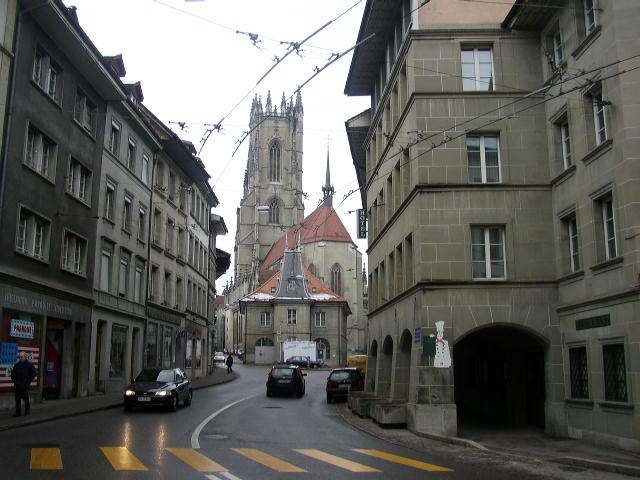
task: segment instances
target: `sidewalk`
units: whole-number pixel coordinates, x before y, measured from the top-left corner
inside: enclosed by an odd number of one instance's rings
[[[0,431],[12,429],[41,423],[53,420],[75,416],[87,413],[121,406],[123,402],[122,392],[59,400],[46,400],[40,403],[32,403],[30,416],[13,417],[13,411],[0,411]],[[196,390],[228,382],[237,378],[236,372],[228,375],[225,368],[215,368],[212,374],[192,381],[192,389]]]
[[[467,430],[465,438],[415,434],[406,429],[394,429],[382,428],[370,419],[363,419],[352,413],[345,404],[337,412],[342,419],[352,426],[373,436],[392,443],[426,453],[433,450],[433,440],[449,444],[454,448],[464,448],[470,453],[475,451],[474,456],[479,457],[489,455],[502,457],[507,461],[521,461],[537,463],[547,462],[587,469],[640,477],[640,455],[610,447],[596,446],[583,441],[568,439],[560,439],[548,437],[541,430],[526,430],[517,432],[501,430]]]

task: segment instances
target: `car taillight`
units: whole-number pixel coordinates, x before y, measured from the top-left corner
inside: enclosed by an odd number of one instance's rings
[[[332,389],[334,386],[333,381],[329,379],[328,381],[327,379],[327,387],[328,389]]]

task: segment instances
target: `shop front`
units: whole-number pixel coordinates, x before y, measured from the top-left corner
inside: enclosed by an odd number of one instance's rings
[[[161,368],[166,369],[173,368],[179,365],[176,359],[180,357],[180,350],[181,350],[179,333],[184,329],[184,316],[152,306],[147,306],[147,314],[148,316],[146,328],[144,356],[144,363],[146,368]]]
[[[90,300],[80,303],[5,283],[0,283],[0,408],[11,408],[13,385],[10,377],[12,368],[20,352],[24,352],[36,368],[38,375],[32,384],[32,394],[34,401],[39,401],[43,398],[67,398],[86,395],[88,380],[89,324],[91,316]]]
[[[187,315],[186,321],[185,370],[189,377],[194,379],[207,375],[207,370],[208,329],[205,318],[193,315]]]

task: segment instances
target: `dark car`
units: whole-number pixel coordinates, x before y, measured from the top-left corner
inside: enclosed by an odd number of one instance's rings
[[[311,362],[310,357],[304,356],[294,356],[287,359],[286,359],[285,363],[289,365],[293,365],[298,366],[302,368],[311,368]]]
[[[327,380],[326,387],[326,393],[327,403],[331,403],[335,398],[346,398],[350,391],[361,391],[364,387],[364,378],[360,370],[356,368],[341,368],[332,370]]]
[[[324,367],[325,363],[323,358],[318,358],[318,359],[310,361],[310,367],[313,368],[320,368]]]
[[[284,364],[276,364],[270,370],[266,384],[266,395],[270,397],[276,394],[295,394],[299,398],[305,394],[305,382],[304,378],[306,375],[299,366]]]
[[[126,388],[124,394],[124,402],[125,410],[130,410],[136,406],[164,406],[172,411],[176,411],[180,402],[185,406],[190,406],[192,399],[192,392],[191,383],[182,370],[178,369],[143,369],[135,379],[133,383]]]

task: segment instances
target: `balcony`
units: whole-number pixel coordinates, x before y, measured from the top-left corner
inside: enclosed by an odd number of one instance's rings
[[[133,302],[127,299],[110,294],[110,293],[98,290],[94,290],[96,305],[105,308],[144,318],[145,316],[145,305]]]

